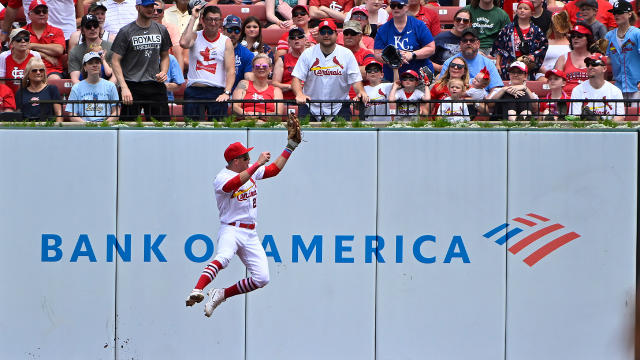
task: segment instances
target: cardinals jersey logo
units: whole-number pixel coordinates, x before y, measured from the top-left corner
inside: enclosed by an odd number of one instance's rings
[[[610,41],[608,49],[609,54],[616,54],[617,52],[617,50],[614,45],[612,41],[611,43]]]
[[[337,65],[342,69],[344,69],[343,65],[339,62],[335,56],[334,55],[333,62]]]
[[[386,98],[386,96],[384,92],[383,93],[382,89],[378,89],[378,94],[382,96],[384,98]]]
[[[216,53],[214,48],[210,48],[206,47],[204,50],[199,52],[203,59],[201,62],[198,58],[196,65],[196,71],[203,70],[215,75],[217,67],[217,63],[215,59]]]
[[[324,66],[326,67],[319,66],[321,61],[317,58],[313,63],[309,71],[314,73],[314,75],[319,76],[336,75],[340,76],[343,74],[342,71],[344,68],[340,62],[334,57],[332,62],[336,65],[330,66]],[[341,69],[333,69],[338,67]]]
[[[627,40],[627,41],[622,44],[621,52],[623,53],[632,51],[636,48],[636,44],[630,39]]]

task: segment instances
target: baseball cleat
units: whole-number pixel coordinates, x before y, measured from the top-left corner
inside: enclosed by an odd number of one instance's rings
[[[192,306],[196,303],[200,303],[204,298],[204,295],[200,289],[194,289],[191,293],[186,300],[186,306]]]
[[[208,293],[209,299],[205,305],[204,312],[205,312],[205,316],[210,317],[215,309],[223,302],[226,300],[224,296],[224,289],[211,289]]]

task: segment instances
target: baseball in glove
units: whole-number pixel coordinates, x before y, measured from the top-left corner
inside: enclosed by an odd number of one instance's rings
[[[402,65],[402,57],[399,51],[392,45],[387,45],[383,50],[381,54],[382,59],[392,68],[400,68]]]
[[[293,151],[300,143],[302,139],[300,124],[298,119],[296,115],[291,112],[288,116],[287,122],[288,138],[288,142],[287,147]]]

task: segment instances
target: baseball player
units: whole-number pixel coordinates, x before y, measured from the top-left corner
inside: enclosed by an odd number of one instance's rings
[[[250,164],[249,152],[254,148],[245,148],[239,141],[228,146],[223,155],[228,165],[219,172],[214,181],[215,193],[221,224],[218,235],[218,248],[214,260],[205,267],[195,287],[186,300],[186,306],[191,306],[204,300],[203,290],[229,262],[236,252],[251,274],[251,277],[243,279],[231,286],[224,289],[214,288],[208,291],[209,300],[205,305],[205,316],[210,317],[215,308],[230,297],[255,290],[265,286],[269,281],[268,264],[266,254],[258,237],[256,229],[257,205],[257,197],[258,193],[256,181],[276,176],[284,167],[292,152],[299,143],[290,139],[282,154],[271,165],[263,166],[269,161],[271,156],[269,152],[262,152],[256,163]]]

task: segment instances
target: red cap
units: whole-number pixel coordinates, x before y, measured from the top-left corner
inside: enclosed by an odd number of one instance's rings
[[[407,74],[412,76],[419,80],[420,78],[416,71],[412,70],[408,70],[404,72],[400,75],[400,79],[401,78],[405,75],[407,75]]]
[[[296,10],[296,9],[300,9],[304,10],[308,15],[309,13],[309,11],[307,6],[305,5],[297,5],[293,7],[291,11],[292,11],[292,15]]]
[[[520,0],[519,2],[518,0],[518,5],[523,4],[524,4],[530,7],[531,10],[535,9],[534,8],[534,6],[532,2],[533,1],[527,0]]]
[[[323,19],[322,20],[318,26],[318,30],[319,30],[324,27],[328,27],[334,31],[337,31],[337,27],[335,23],[332,19],[328,19]]]
[[[227,148],[224,153],[225,161],[229,162],[234,159],[251,151],[254,147],[249,148],[245,148],[240,142],[237,142],[230,144]]]
[[[29,11],[33,11],[37,6],[43,6],[48,7],[47,3],[43,0],[34,0],[30,3],[29,7]]]
[[[368,57],[364,59],[364,64],[362,64],[366,67],[371,64],[376,64],[380,66],[381,67],[383,67],[383,64],[378,61],[373,57]]]
[[[354,7],[351,11],[352,16],[355,13],[359,12],[363,13],[368,16],[369,14],[368,10],[363,6],[357,6],[359,7]]]
[[[607,62],[607,57],[599,53],[594,53],[584,59],[585,64],[587,65],[592,62],[598,61],[602,61],[605,66]]]
[[[550,70],[546,71],[545,76],[548,80],[552,74],[559,77],[565,80],[566,81],[567,79],[566,74],[562,71],[558,69],[552,69]]]
[[[577,25],[572,28],[571,28],[570,32],[575,32],[586,35],[592,35],[592,31],[588,28],[582,25]]]

